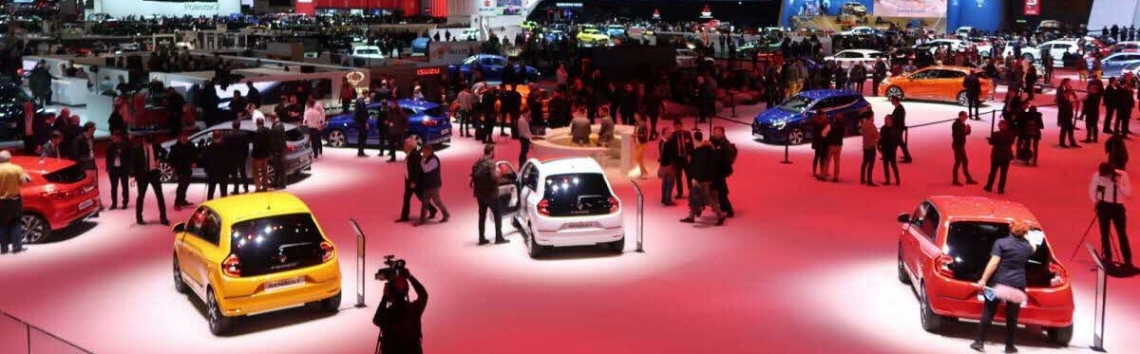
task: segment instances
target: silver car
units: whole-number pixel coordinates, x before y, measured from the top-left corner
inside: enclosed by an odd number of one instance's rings
[[[291,176],[298,175],[311,168],[312,149],[308,136],[296,125],[285,123],[286,151],[284,163],[286,169],[285,176]],[[233,131],[231,123],[228,122],[209,127],[190,136],[188,140],[200,150],[212,143],[212,135],[219,130],[224,135]],[[173,168],[165,161],[159,161],[162,182],[174,182],[176,178]],[[256,129],[255,123],[249,120],[242,120],[240,129],[248,135],[250,143],[254,140],[254,136]],[[206,177],[205,171],[197,165],[192,170],[192,178],[202,179]],[[268,167],[267,178],[270,185],[274,184],[275,168],[271,162]],[[161,146],[168,151],[178,140],[165,141]],[[247,163],[247,171],[252,179],[252,158]]]

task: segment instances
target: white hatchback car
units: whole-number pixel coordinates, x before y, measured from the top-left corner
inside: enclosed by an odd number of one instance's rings
[[[529,255],[533,258],[537,258],[550,248],[557,247],[602,245],[616,252],[623,252],[625,242],[621,201],[614,192],[601,166],[592,158],[579,157],[540,161],[533,158],[524,164],[515,182],[517,198],[509,195],[504,198],[508,208],[519,207],[512,223],[526,238]]]
[[[832,61],[839,65],[844,69],[849,69],[856,65],[863,65],[867,70],[872,70],[877,60],[887,57],[884,53],[876,50],[862,49],[851,49],[841,51],[832,56],[825,57],[824,61]]]

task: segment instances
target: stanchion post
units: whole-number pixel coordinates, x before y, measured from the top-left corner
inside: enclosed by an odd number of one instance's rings
[[[1094,309],[1093,344],[1090,349],[1099,352],[1106,352],[1103,345],[1104,338],[1107,291],[1107,278],[1105,264],[1103,264],[1094,247],[1088,243],[1084,243],[1087,249],[1096,266],[1097,270],[1096,291]]]
[[[635,252],[640,253],[644,253],[643,245],[644,227],[644,199],[643,194],[638,183],[631,180],[631,183],[635,191],[637,200],[636,219],[635,224],[637,228],[636,242],[637,246]]]
[[[791,132],[786,130],[785,132],[784,153],[784,157],[783,161],[780,162],[783,164],[792,164],[792,163],[789,158],[790,141],[789,137]]]
[[[996,128],[996,115],[997,111],[995,110],[991,110],[991,133],[990,135],[992,136]]]
[[[357,308],[362,308],[366,307],[365,298],[365,291],[366,283],[365,279],[366,269],[366,241],[364,233],[355,220],[350,218],[349,220],[350,224],[357,236],[356,274],[357,301],[354,306]]]

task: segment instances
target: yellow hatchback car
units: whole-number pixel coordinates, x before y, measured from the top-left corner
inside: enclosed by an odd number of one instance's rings
[[[231,328],[236,318],[317,303],[324,311],[337,312],[341,301],[341,274],[335,247],[322,231],[307,206],[295,196],[281,191],[241,195],[209,201],[201,205],[186,222],[174,225],[173,276],[176,290],[182,293],[192,292],[206,304],[210,331],[216,335],[223,334]]]

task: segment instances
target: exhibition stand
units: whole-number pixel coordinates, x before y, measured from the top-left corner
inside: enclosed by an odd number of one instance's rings
[[[639,184],[634,180],[630,180],[632,186],[636,194],[637,205],[636,220],[637,235],[636,239],[637,247],[635,251],[639,253],[644,253],[643,245],[644,227],[644,196]]]
[[[364,233],[355,219],[350,218],[349,222],[356,235],[356,244],[357,248],[355,265],[356,273],[357,301],[354,307],[359,308],[366,307],[365,298],[365,284],[366,264],[365,260],[366,250],[366,241]]]
[[[1094,310],[1093,343],[1090,349],[1099,352],[1107,352],[1103,345],[1104,339],[1105,321],[1107,294],[1107,276],[1106,269],[1094,247],[1090,243],[1085,243],[1086,248],[1094,262],[1097,270]]]
[[[532,144],[534,156],[544,159],[587,156],[597,161],[599,165],[606,169],[616,168],[624,175],[628,175],[634,167],[632,159],[633,143],[633,133],[634,127],[625,125],[616,125],[614,141],[607,146],[597,146],[597,129],[601,126],[595,125],[590,127],[593,131],[590,138],[591,143],[587,145],[579,145],[573,142],[569,127],[547,129],[544,138],[534,140]]]

